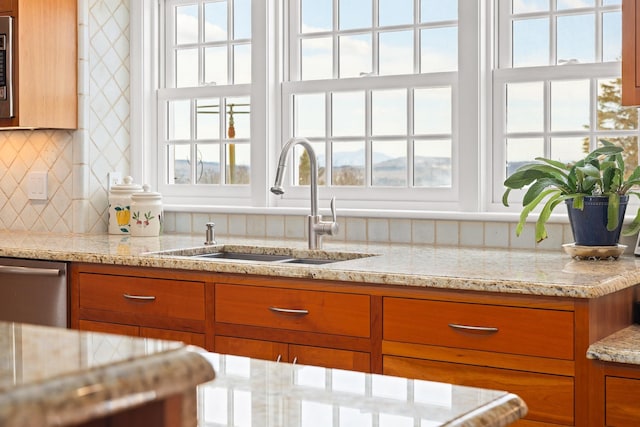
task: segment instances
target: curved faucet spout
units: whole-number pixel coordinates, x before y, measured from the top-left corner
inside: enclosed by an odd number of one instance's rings
[[[273,186],[270,190],[273,194],[280,195],[284,194],[284,190],[282,186],[286,164],[289,157],[289,153],[294,146],[298,144],[302,145],[309,155],[310,167],[311,216],[318,216],[318,205],[317,182],[318,170],[316,154],[310,142],[305,138],[297,137],[299,138],[291,138],[283,147],[279,158],[275,181]]]

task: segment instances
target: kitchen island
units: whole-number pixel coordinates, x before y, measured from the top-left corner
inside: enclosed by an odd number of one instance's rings
[[[111,426],[186,426],[231,425],[323,427],[334,425],[367,426],[399,425],[397,421],[433,425],[491,427],[507,426],[526,414],[526,405],[518,396],[504,392],[351,372],[275,363],[209,353],[176,342],[145,339],[21,324],[0,322],[0,424],[4,427],[81,425],[86,427]],[[213,366],[219,374],[215,381],[201,384],[214,378]]]

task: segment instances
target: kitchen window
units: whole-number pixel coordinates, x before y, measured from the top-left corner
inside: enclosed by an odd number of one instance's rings
[[[442,0],[268,0],[146,0],[132,6],[133,28],[140,28],[140,38],[132,41],[146,56],[139,67],[158,65],[154,78],[142,78],[141,92],[150,102],[141,106],[141,122],[153,124],[140,132],[144,148],[135,155],[147,181],[157,182],[166,204],[197,206],[227,205],[263,207],[308,206],[308,159],[305,151],[295,149],[289,162],[284,197],[277,198],[268,194],[280,148],[290,137],[306,137],[312,142],[320,167],[320,199],[338,196],[338,208],[407,210],[504,211],[500,203],[503,179],[518,165],[539,155],[569,161],[595,145],[600,138],[637,146],[637,110],[619,108],[621,16],[620,0],[500,0],[492,1]]]

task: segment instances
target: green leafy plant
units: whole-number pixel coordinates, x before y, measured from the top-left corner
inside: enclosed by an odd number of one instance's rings
[[[516,230],[516,235],[520,235],[529,214],[539,205],[544,202],[535,227],[535,238],[538,243],[547,237],[546,224],[554,208],[563,201],[573,198],[573,208],[583,210],[585,196],[598,196],[609,197],[607,230],[611,231],[617,229],[620,203],[620,197],[626,194],[633,194],[640,198],[640,193],[629,191],[635,186],[640,184],[640,165],[625,180],[625,163],[622,155],[623,149],[608,141],[601,140],[602,146],[594,150],[575,163],[567,165],[557,161],[540,157],[534,162],[523,165],[505,180],[504,185],[506,189],[502,198],[503,205],[508,206],[508,198],[511,190],[528,187],[522,202],[523,207]],[[640,208],[633,221],[621,234],[632,235],[640,231]]]

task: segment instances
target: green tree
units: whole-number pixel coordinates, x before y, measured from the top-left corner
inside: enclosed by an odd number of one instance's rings
[[[625,107],[621,106],[621,88],[622,82],[620,77],[613,80],[600,83],[600,92],[597,100],[598,104],[597,113],[597,130],[633,130],[637,129],[638,123],[638,109],[635,107]],[[624,150],[623,154],[625,161],[625,168],[627,176],[635,169],[638,164],[638,140],[636,136],[625,136],[623,137],[603,137],[607,140],[623,148]],[[583,144],[585,153],[590,152],[589,141],[586,137]]]
[[[299,160],[298,183],[300,185],[310,185],[310,159],[308,154],[306,150],[302,150],[302,153]]]

